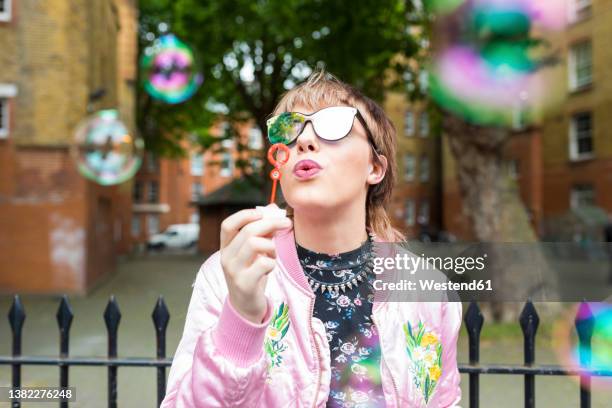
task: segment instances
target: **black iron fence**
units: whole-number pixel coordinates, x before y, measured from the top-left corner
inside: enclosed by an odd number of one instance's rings
[[[67,297],[63,296],[56,315],[60,334],[60,348],[58,357],[23,356],[21,351],[23,326],[26,315],[19,296],[15,294],[8,316],[12,332],[12,356],[0,356],[0,365],[12,365],[12,388],[21,388],[21,365],[50,365],[59,367],[59,387],[69,387],[69,366],[108,366],[108,406],[112,408],[117,407],[117,371],[119,366],[140,367],[154,367],[157,371],[157,398],[159,407],[164,397],[166,382],[166,368],[172,364],[172,358],[166,358],[166,330],[170,316],[161,295],[153,309],[152,318],[155,330],[157,349],[156,358],[117,358],[117,335],[121,314],[116,299],[112,295],[103,314],[107,330],[108,344],[108,352],[106,357],[70,357],[69,352],[69,333],[73,316]],[[464,317],[464,322],[468,333],[469,347],[469,364],[459,364],[459,371],[469,375],[469,408],[479,408],[479,380],[481,375],[497,374],[524,375],[524,407],[529,408],[535,407],[535,379],[537,375],[571,376],[580,377],[580,408],[587,408],[591,407],[591,390],[590,383],[592,377],[612,376],[612,368],[569,369],[558,365],[535,365],[535,340],[540,318],[532,302],[526,302],[519,319],[524,338],[524,365],[481,365],[479,360],[480,334],[484,323],[484,319],[477,304],[471,302]],[[595,322],[587,303],[581,303],[578,313],[581,319],[576,319],[576,327],[579,343],[581,367],[590,367],[591,340]],[[68,407],[68,402],[62,401],[59,407]],[[12,407],[17,408],[21,406],[20,402],[14,402]]]

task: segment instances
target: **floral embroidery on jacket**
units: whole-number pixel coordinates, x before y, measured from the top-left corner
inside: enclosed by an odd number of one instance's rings
[[[282,342],[290,326],[289,316],[288,314],[289,306],[283,302],[278,307],[275,311],[266,332],[264,343],[264,347],[270,361],[270,367],[278,367],[282,362],[282,352],[287,349],[287,345]]]
[[[414,385],[422,392],[426,405],[432,395],[439,379],[442,373],[442,345],[438,336],[431,331],[427,331],[424,324],[419,321],[418,325],[412,326],[408,320],[403,326],[406,339],[407,352],[412,363],[410,370],[413,377]]]

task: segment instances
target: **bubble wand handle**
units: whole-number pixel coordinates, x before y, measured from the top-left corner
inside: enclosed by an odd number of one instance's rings
[[[290,151],[288,147],[282,143],[278,143],[273,145],[269,148],[267,156],[268,160],[274,168],[272,170],[269,175],[273,182],[272,187],[270,199],[270,204],[275,202],[277,184],[280,179],[282,175],[280,167],[288,162],[289,158]],[[275,158],[275,153],[279,150],[285,153],[280,161]]]

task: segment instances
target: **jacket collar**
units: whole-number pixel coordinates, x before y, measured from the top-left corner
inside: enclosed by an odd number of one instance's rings
[[[315,296],[308,282],[305,274],[302,268],[298,258],[294,235],[292,227],[279,231],[274,237],[276,244],[277,252],[280,262],[286,270],[293,285],[298,287],[301,291],[309,297],[314,298]],[[373,311],[377,310],[385,301],[387,297],[383,292],[375,291],[373,305]],[[392,256],[393,250],[388,243],[386,246],[375,245],[375,251],[378,256]],[[375,234],[374,236],[374,242],[382,242]]]

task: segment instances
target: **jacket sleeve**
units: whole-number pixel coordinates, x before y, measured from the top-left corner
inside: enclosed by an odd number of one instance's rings
[[[461,408],[459,404],[461,397],[461,393],[460,382],[461,378],[458,370],[457,355],[457,343],[462,320],[462,306],[461,302],[454,302],[448,301],[442,303],[443,325],[441,336],[442,346],[442,373],[439,381],[440,391],[438,395],[438,404],[436,406],[443,408]]]
[[[232,306],[227,295],[227,289],[220,263],[220,255],[217,251],[201,267],[196,277],[182,336],[174,356],[168,379],[165,397],[161,405],[162,408],[179,408],[245,406],[247,400],[250,406],[258,406],[263,393],[268,362],[263,351],[263,343],[266,330],[271,318],[271,302],[267,297],[267,310],[262,324],[255,324],[243,318]]]

